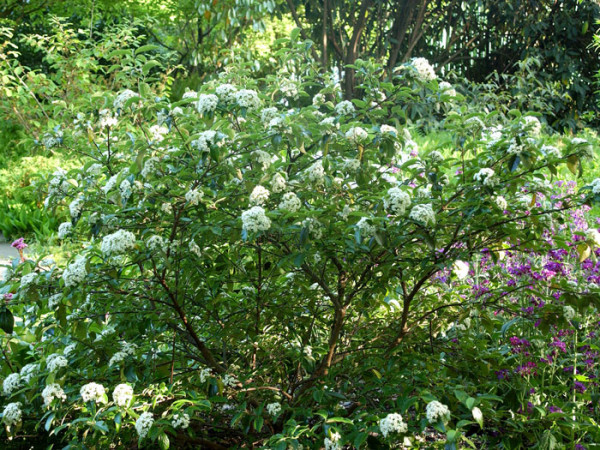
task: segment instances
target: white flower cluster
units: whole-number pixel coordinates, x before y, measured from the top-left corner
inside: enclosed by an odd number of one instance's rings
[[[101,250],[104,255],[122,254],[132,249],[135,245],[136,238],[132,232],[121,229],[114,233],[104,236],[101,246]]]
[[[474,180],[481,183],[485,186],[492,187],[498,185],[499,181],[493,169],[489,168],[484,168],[474,175]]]
[[[55,353],[50,355],[46,359],[46,366],[49,372],[55,372],[59,370],[59,369],[68,365],[68,360],[63,356],[59,354]]]
[[[115,404],[120,407],[126,407],[129,403],[133,397],[133,389],[130,385],[126,384],[119,384],[114,389],[112,397]]]
[[[145,438],[152,426],[154,421],[152,413],[148,412],[143,412],[136,421],[135,426],[137,432],[140,438],[143,439]]]
[[[449,82],[445,81],[441,81],[439,84],[439,89],[442,93],[447,95],[451,97],[455,97],[457,96],[457,92],[456,91]]]
[[[100,118],[99,122],[100,128],[111,128],[115,127],[118,123],[118,121],[117,117],[112,115],[112,112],[108,109],[104,109],[99,112]]]
[[[508,208],[508,203],[504,197],[502,196],[497,196],[493,198],[493,199],[496,204],[500,209],[505,210]]]
[[[213,94],[199,94],[197,105],[197,109],[200,114],[204,114],[212,112],[215,110],[218,104],[218,97]]]
[[[575,317],[576,313],[574,308],[568,305],[567,305],[563,307],[563,314],[565,319],[569,321],[573,319]]]
[[[252,153],[252,155],[262,167],[262,170],[267,170],[271,164],[272,159],[270,154],[269,153],[262,150],[257,150]]]
[[[39,364],[35,363],[29,363],[22,367],[21,371],[20,372],[20,376],[23,383],[28,384],[34,376],[36,376],[39,371],[40,367]]]
[[[104,397],[106,395],[104,387],[100,384],[93,382],[81,386],[80,393],[83,402],[88,402],[92,401],[96,403],[100,403],[105,401]]]
[[[298,97],[299,92],[297,84],[293,81],[289,79],[285,79],[281,81],[280,90],[284,96],[290,98],[297,99]]]
[[[411,59],[411,64],[416,71],[420,80],[425,82],[433,80],[437,78],[435,71],[429,62],[426,58],[419,57]]]
[[[3,413],[3,422],[9,427],[14,426],[21,422],[22,415],[21,406],[21,402],[13,402],[15,403],[10,403],[5,406]]]
[[[250,233],[268,230],[271,226],[271,222],[269,218],[265,215],[265,211],[262,207],[258,206],[254,206],[248,210],[243,212],[241,217],[242,219],[243,229]]]
[[[197,99],[198,97],[198,93],[195,91],[187,90],[187,88],[186,87],[186,91],[182,96],[182,100],[189,99]]]
[[[548,157],[559,158],[562,156],[561,152],[557,147],[549,145],[543,145],[541,148],[542,153]]]
[[[157,172],[159,164],[159,160],[155,157],[151,157],[145,161],[144,166],[141,172],[142,177],[145,179],[149,177],[153,174]]]
[[[537,117],[527,115],[529,116],[524,116],[523,119],[525,127],[529,128],[531,132],[531,134],[536,135],[536,136],[540,134],[542,129],[542,125]]]
[[[9,396],[16,390],[17,390],[20,384],[20,377],[19,373],[11,373],[4,379],[3,384],[3,389],[4,395]]]
[[[200,371],[199,378],[200,376],[200,381],[201,383],[205,383],[207,379],[211,376],[212,376],[212,369],[208,368],[204,368]]]
[[[190,422],[190,418],[188,414],[184,413],[180,414],[179,413],[174,415],[172,420],[171,423],[174,429],[187,429],[189,426]]]
[[[272,191],[276,193],[282,192],[286,189],[287,183],[285,179],[280,173],[276,173],[273,177],[271,181],[271,183]]]
[[[345,135],[346,139],[353,143],[360,143],[364,141],[368,138],[368,134],[367,131],[360,127],[353,127],[348,130]]]
[[[397,135],[398,133],[396,128],[392,126],[384,124],[382,126],[381,124],[380,130],[381,134],[388,134]]]
[[[339,123],[337,122],[335,117],[327,117],[323,119],[322,119],[319,124],[321,127],[323,133],[327,135],[332,135],[336,133],[336,132],[340,127]]]
[[[391,413],[384,418],[379,420],[379,427],[385,439],[389,434],[396,433],[406,433],[408,429],[408,425],[404,422],[402,416],[397,413]]]
[[[341,436],[338,432],[334,432],[330,431],[330,436],[325,438],[324,441],[325,450],[341,450],[342,447],[340,443],[341,437]]]
[[[247,89],[244,89],[239,91],[235,94],[235,98],[238,105],[243,108],[247,108],[249,110],[253,110],[259,108],[261,104],[261,102],[256,91]]]
[[[437,423],[439,420],[445,423],[449,421],[451,414],[447,406],[437,401],[431,401],[426,407],[426,416],[430,424]]]
[[[66,195],[69,189],[70,185],[66,178],[66,172],[61,169],[57,169],[53,174],[53,176],[50,180],[48,186],[48,196],[51,197],[57,196],[62,198]]]
[[[278,402],[275,402],[267,404],[266,408],[268,413],[269,414],[274,417],[278,415],[281,412],[282,408],[281,404]]]
[[[261,121],[266,125],[270,123],[271,121],[279,116],[279,112],[277,108],[275,107],[266,107],[268,108],[264,108],[261,112]]]
[[[600,247],[600,233],[597,229],[593,228],[589,228],[585,233],[586,239],[589,242],[593,243],[595,246]]]
[[[66,357],[67,356],[75,350],[77,346],[77,345],[76,341],[75,343],[72,343],[65,347],[64,351],[63,349],[63,353]]]
[[[124,104],[131,98],[138,96],[138,94],[131,90],[127,89],[117,95],[117,96],[113,102],[113,107],[118,110],[123,108]]]
[[[234,387],[238,382],[238,381],[234,375],[226,374],[225,375],[222,379],[223,385],[226,387]]]
[[[314,239],[318,239],[322,238],[323,234],[323,228],[319,221],[313,218],[306,218],[302,223],[303,227],[307,228],[309,233]]]
[[[42,397],[44,401],[44,406],[48,407],[55,398],[61,401],[61,402],[66,400],[66,395],[64,391],[60,385],[56,383],[53,383],[48,385],[43,389],[42,393]]]
[[[324,94],[322,93],[318,93],[313,97],[312,102],[312,104],[315,106],[319,106],[325,103],[326,102],[326,98]]]
[[[120,363],[125,360],[126,357],[134,355],[137,348],[136,344],[130,344],[126,342],[122,342],[122,349],[114,354],[111,358],[109,362],[109,367]]]
[[[69,204],[69,206],[70,216],[75,219],[79,217],[83,209],[84,205],[84,200],[80,197],[78,197]]]
[[[117,182],[118,174],[115,174],[110,178],[106,181],[105,185],[100,189],[106,194],[112,190],[115,186]]]
[[[82,282],[85,278],[87,274],[86,264],[87,264],[85,257],[79,256],[68,266],[63,273],[62,277],[64,281],[66,287],[76,286]]]
[[[317,161],[317,162],[311,165],[306,171],[306,176],[308,180],[316,185],[322,185],[324,181],[325,173],[323,166],[321,161]]]
[[[571,144],[572,146],[581,147],[581,150],[583,150],[585,156],[589,157],[593,157],[594,155],[592,145],[585,139],[576,137],[571,140]]]
[[[237,93],[237,88],[230,84],[222,84],[216,88],[216,93],[219,98],[225,103],[231,103],[235,102],[236,97],[235,96],[236,91]]]
[[[335,112],[339,115],[349,115],[355,112],[355,108],[352,102],[348,101],[349,100],[345,100],[340,102],[335,106]]]
[[[127,179],[124,179],[121,183],[119,187],[120,194],[124,202],[126,202],[131,196],[133,192],[132,186],[131,182]]]
[[[250,195],[249,200],[250,205],[263,205],[269,200],[270,193],[267,189],[260,185],[257,185],[253,190]]]
[[[152,235],[147,241],[146,243],[147,247],[150,251],[165,250],[166,250],[166,244],[164,240],[161,236],[157,235]]]
[[[192,141],[190,145],[200,151],[204,152],[209,151],[211,146],[215,145],[219,136],[217,132],[213,130],[208,130],[201,133],[200,134],[197,139]]]
[[[190,205],[195,206],[197,206],[204,195],[204,192],[200,190],[196,189],[191,189],[186,193],[185,197],[186,201],[188,201]]]
[[[431,204],[418,204],[413,207],[409,215],[409,218],[425,226],[435,226],[436,222],[435,212],[434,212]]]
[[[288,192],[283,195],[282,201],[279,204],[279,209],[286,210],[291,212],[295,212],[299,210],[301,206],[301,202],[294,192]]]
[[[356,226],[360,231],[362,237],[368,239],[374,236],[376,232],[377,228],[373,225],[369,223],[368,219],[366,217],[362,217],[356,225]]]
[[[600,178],[596,178],[590,183],[590,187],[592,191],[593,194],[600,194]]]
[[[384,198],[384,206],[387,211],[393,214],[402,215],[405,213],[406,209],[410,206],[411,200],[409,194],[403,191],[398,187],[394,187],[389,189],[387,193],[388,197]]]

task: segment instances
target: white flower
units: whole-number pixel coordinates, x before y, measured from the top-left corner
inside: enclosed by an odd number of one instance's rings
[[[387,211],[393,214],[401,215],[405,213],[406,209],[410,206],[411,200],[409,194],[403,191],[398,187],[394,187],[389,189],[387,193],[388,197],[384,199],[384,206]]]
[[[320,124],[323,129],[323,133],[327,135],[331,135],[336,133],[336,131],[340,128],[340,124],[337,122],[335,117],[327,117],[323,119],[318,123]]]
[[[198,246],[194,240],[191,240],[189,244],[189,248],[190,252],[194,254],[198,257],[202,257],[202,249]]]
[[[595,178],[590,185],[591,191],[592,189],[593,194],[600,194],[600,178]]]
[[[3,389],[4,395],[9,396],[16,390],[17,390],[20,384],[20,377],[19,373],[11,373],[4,379],[3,384]]]
[[[267,413],[274,417],[278,415],[281,412],[282,408],[281,404],[278,402],[274,402],[266,405]]]
[[[589,228],[585,233],[587,241],[593,243],[595,246],[600,247],[600,234],[597,229],[591,228]]]
[[[541,148],[542,153],[548,157],[560,158],[562,156],[560,151],[557,147],[548,145],[543,145]]]
[[[390,433],[406,433],[408,429],[408,425],[404,422],[402,416],[397,413],[391,413],[384,418],[379,421],[379,427],[385,439]]]
[[[156,235],[152,235],[147,241],[146,244],[148,249],[152,251],[162,250],[166,250],[166,244],[164,240],[161,236]]]
[[[285,79],[281,81],[280,90],[285,97],[287,97],[295,99],[298,97],[299,92],[298,87],[295,82],[289,79]]]
[[[62,277],[64,281],[66,287],[76,286],[82,282],[85,278],[87,274],[86,264],[87,264],[86,258],[82,256],[78,256],[64,271]]]
[[[259,108],[261,104],[261,102],[256,91],[252,90],[245,89],[239,91],[235,94],[235,98],[237,103],[240,107],[245,108],[251,110]]]
[[[22,276],[20,284],[23,289],[27,287],[31,284],[35,284],[36,279],[37,277],[37,273],[33,272],[30,273]]]
[[[356,226],[360,231],[363,238],[367,238],[368,239],[374,236],[376,232],[376,227],[368,222],[368,220],[366,217],[362,217],[359,221]]]
[[[436,223],[435,213],[434,212],[431,204],[418,204],[413,207],[409,215],[409,218],[425,226],[434,226]]]
[[[566,320],[570,321],[571,320],[575,317],[575,311],[573,307],[567,305],[563,307],[563,314]]]
[[[118,110],[123,108],[124,104],[131,98],[138,96],[139,95],[131,90],[127,89],[118,94],[113,103],[113,107]]]
[[[482,168],[478,173],[474,175],[474,180],[479,182],[486,186],[492,187],[498,185],[499,181],[493,169],[489,168]]]
[[[207,379],[211,376],[212,376],[212,369],[208,368],[205,368],[200,371],[200,381],[201,383],[205,383]]]
[[[198,93],[195,91],[187,90],[187,88],[186,87],[186,91],[182,96],[182,100],[187,99],[197,99],[198,97]]]
[[[443,93],[451,97],[456,97],[457,93],[456,91],[449,82],[445,81],[441,81],[439,84],[439,90]]]
[[[397,135],[398,133],[395,127],[389,125],[383,124],[382,126],[381,124],[380,130],[381,134],[390,134]]]
[[[497,196],[493,198],[493,200],[500,209],[505,210],[508,208],[508,204],[505,198],[501,196]]]
[[[204,195],[204,192],[200,190],[196,189],[191,189],[186,193],[185,198],[191,205],[196,206],[197,206]]]
[[[134,248],[136,239],[134,234],[132,232],[121,229],[114,233],[104,236],[101,246],[101,250],[104,255],[109,256],[107,255],[121,254],[125,253]]]
[[[22,404],[19,402],[13,402],[15,403],[10,403],[5,406],[3,413],[3,422],[9,427],[16,425],[21,422],[22,412],[20,408]]]
[[[267,189],[262,186],[258,185],[253,190],[250,195],[249,200],[250,205],[263,205],[269,200],[270,193]]]
[[[592,145],[585,139],[576,137],[571,140],[571,145],[579,147],[583,150],[584,156],[591,157],[595,156],[594,155]]]
[[[306,171],[306,176],[309,182],[313,183],[316,185],[320,185],[324,183],[325,172],[321,161],[317,161],[317,162],[310,166]]]
[[[456,260],[453,265],[453,270],[459,280],[465,280],[469,273],[469,264],[466,262],[460,260]]]
[[[30,380],[35,376],[36,376],[39,371],[40,367],[39,364],[35,363],[30,363],[24,366],[23,366],[20,372],[20,377],[24,384],[29,384]]]
[[[233,103],[235,100],[235,93],[237,92],[237,88],[230,84],[222,84],[216,88],[216,93],[220,100],[226,103]]]
[[[136,421],[135,426],[137,432],[140,438],[143,439],[145,438],[152,426],[154,421],[152,413],[148,412],[143,412]]]
[[[340,439],[341,441],[341,435],[337,432],[330,431],[330,436],[325,438],[324,441],[325,450],[341,450]]]
[[[250,233],[254,232],[265,231],[269,229],[271,225],[270,219],[265,215],[265,211],[262,207],[258,206],[254,206],[248,210],[243,212],[241,216],[243,225],[243,229]]]
[[[268,124],[279,115],[279,110],[275,107],[267,107],[269,108],[264,108],[261,113],[261,120],[264,124]]]
[[[414,58],[411,60],[411,64],[415,69],[418,75],[418,78],[422,81],[429,81],[433,80],[437,78],[435,71],[429,62],[426,58],[418,57],[420,58]]]
[[[281,174],[277,173],[272,177],[271,183],[272,191],[276,193],[282,192],[286,189],[287,183],[285,179]]]
[[[126,356],[133,356],[137,347],[135,344],[130,344],[126,342],[122,342],[122,350],[115,353],[111,358],[109,362],[109,366],[114,366],[112,365],[118,364],[125,360]]]
[[[59,354],[55,353],[50,355],[46,359],[46,366],[49,372],[55,372],[59,370],[59,369],[68,365],[68,360],[63,356]]]
[[[447,406],[437,401],[431,401],[426,407],[426,416],[430,424],[437,423],[438,421],[449,422],[451,414]]]
[[[474,116],[467,119],[464,123],[464,125],[469,126],[477,127],[482,129],[486,127],[485,126],[482,120],[478,117]]]
[[[235,376],[229,374],[225,374],[225,375],[222,380],[224,386],[229,387],[234,387],[238,382],[238,381]]]
[[[161,211],[165,213],[166,214],[172,214],[173,212],[173,207],[171,203],[165,202],[161,205]]]
[[[133,397],[133,389],[130,385],[126,384],[119,384],[114,389],[112,397],[115,404],[120,407],[126,407],[129,403]]]
[[[367,131],[360,127],[353,127],[348,130],[345,135],[346,139],[353,143],[359,143],[364,141],[368,138],[368,134]]]
[[[190,422],[190,418],[188,414],[184,413],[182,414],[175,414],[171,422],[172,426],[176,429],[180,428],[181,429],[185,429],[189,427]]]
[[[318,93],[313,97],[312,102],[312,104],[315,106],[319,106],[326,102],[326,98],[324,94],[320,93]]]
[[[313,218],[306,218],[302,223],[303,227],[307,229],[310,235],[315,239],[321,239],[323,235],[323,228],[319,221]]]
[[[147,178],[151,175],[157,172],[158,168],[159,162],[158,158],[154,157],[151,157],[145,161],[144,166],[141,172],[142,177],[146,179]]]
[[[120,183],[119,190],[122,198],[125,202],[132,194],[132,185],[129,180],[125,179]]]
[[[105,390],[103,386],[95,382],[91,382],[82,386],[80,390],[80,394],[82,398],[83,402],[88,402],[93,401],[96,403],[100,403],[105,401]]]
[[[271,164],[272,158],[270,154],[262,150],[257,150],[252,153],[252,155],[262,167],[262,171],[268,169]]]
[[[198,98],[197,107],[198,112],[201,114],[212,112],[216,109],[218,102],[218,97],[213,94],[201,94]]]
[[[69,206],[70,216],[75,219],[76,218],[81,214],[84,204],[84,200],[81,198],[77,198],[71,202]]]
[[[104,109],[99,112],[100,118],[99,124],[101,128],[111,128],[115,127],[118,123],[118,120],[116,116],[113,117],[111,111],[107,109]]]
[[[100,189],[106,194],[111,191],[114,187],[116,185],[117,181],[118,174],[116,174],[106,181],[105,185]]]
[[[542,125],[537,117],[533,116],[524,116],[523,119],[524,122],[526,127],[530,129],[531,133],[534,135],[538,135],[541,133]]]
[[[60,385],[56,383],[53,383],[48,385],[43,389],[42,393],[42,397],[44,400],[44,406],[48,407],[54,399],[58,399],[62,402],[67,399],[66,395]]]
[[[347,115],[351,114],[355,112],[355,108],[351,101],[347,101],[349,100],[345,100],[340,102],[335,106],[335,112],[339,115]]]
[[[77,347],[77,343],[72,343],[65,347],[63,353],[65,356],[69,356],[76,348]]]
[[[210,147],[216,144],[218,139],[222,136],[217,132],[213,130],[208,130],[201,133],[200,134],[197,139],[192,141],[190,145],[195,148],[201,151],[206,152],[210,150]]]
[[[301,206],[301,202],[294,192],[289,192],[284,194],[282,200],[279,204],[279,209],[288,210],[286,211],[295,212],[299,210]]]
[[[101,173],[103,168],[102,164],[98,163],[94,163],[88,167],[87,172],[90,176],[97,176]]]

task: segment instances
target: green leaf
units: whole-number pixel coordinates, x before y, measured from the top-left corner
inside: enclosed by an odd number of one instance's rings
[[[0,313],[0,327],[4,332],[8,334],[12,334],[14,327],[14,317],[10,310],[5,307]]]
[[[153,67],[159,66],[162,65],[158,62],[154,60],[151,60],[144,64],[144,65],[142,68],[142,72],[144,76],[148,75],[148,74]]]
[[[161,449],[162,450],[166,450],[170,448],[170,441],[168,436],[163,432],[161,432],[158,436],[158,442]]]
[[[160,49],[160,46],[151,44],[150,44],[139,47],[135,52],[135,55],[138,55],[142,53],[151,51],[155,50]]]
[[[50,431],[55,415],[54,411],[53,413],[50,414],[46,420],[44,428],[48,432]]]

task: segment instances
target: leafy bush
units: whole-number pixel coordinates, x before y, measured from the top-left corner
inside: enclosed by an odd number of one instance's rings
[[[52,143],[90,157],[80,168],[55,172],[50,179],[45,204],[50,211],[69,211],[70,219],[58,227],[61,238],[81,244],[66,266],[57,267],[47,260],[16,262],[0,290],[8,304],[0,314],[6,360],[2,362],[6,400],[3,418],[8,436],[44,430],[73,447],[148,445],[164,447],[208,446],[215,448],[256,445],[280,449],[301,447],[337,449],[345,445],[374,448],[405,443],[421,446],[493,441],[476,427],[496,426],[508,411],[491,418],[500,401],[497,389],[453,386],[458,374],[439,370],[447,364],[435,349],[437,329],[445,328],[461,305],[476,311],[492,301],[484,294],[463,300],[440,276],[464,277],[465,266],[484,253],[487,261],[500,261],[503,252],[524,256],[565,245],[542,238],[565,211],[582,203],[580,196],[568,192],[556,199],[550,180],[562,163],[578,174],[592,151],[588,141],[570,140],[562,149],[545,147],[539,120],[513,109],[507,116],[464,113],[464,104],[449,105],[443,129],[453,138],[446,147],[423,154],[398,120],[425,88],[442,99],[449,97],[431,77],[425,61],[416,61],[387,83],[377,78],[378,66],[365,66],[360,98],[342,102],[339,87],[309,59],[307,43],[293,43],[275,55],[288,70],[256,81],[234,67],[174,104],[161,91],[149,70],[129,71],[131,89],[96,93],[93,100],[105,107],[98,115],[82,108],[80,121],[60,123],[62,135]],[[578,416],[579,440],[593,440],[593,422]],[[582,259],[600,240],[590,233],[578,248]],[[503,279],[489,279],[500,293],[505,289]],[[570,295],[579,295],[564,281],[559,287]],[[550,290],[538,293],[544,299],[553,298]],[[304,90],[317,90],[312,99]]]

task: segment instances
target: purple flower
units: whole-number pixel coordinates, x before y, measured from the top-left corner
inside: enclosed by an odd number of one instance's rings
[[[574,389],[579,392],[583,394],[586,390],[586,386],[582,383],[578,381],[575,381],[574,385]]]
[[[20,251],[24,249],[29,246],[24,242],[24,238],[22,237],[13,242],[11,245],[11,247],[15,248]]]
[[[563,413],[563,410],[561,408],[554,406],[550,406],[548,409],[550,413]]]

